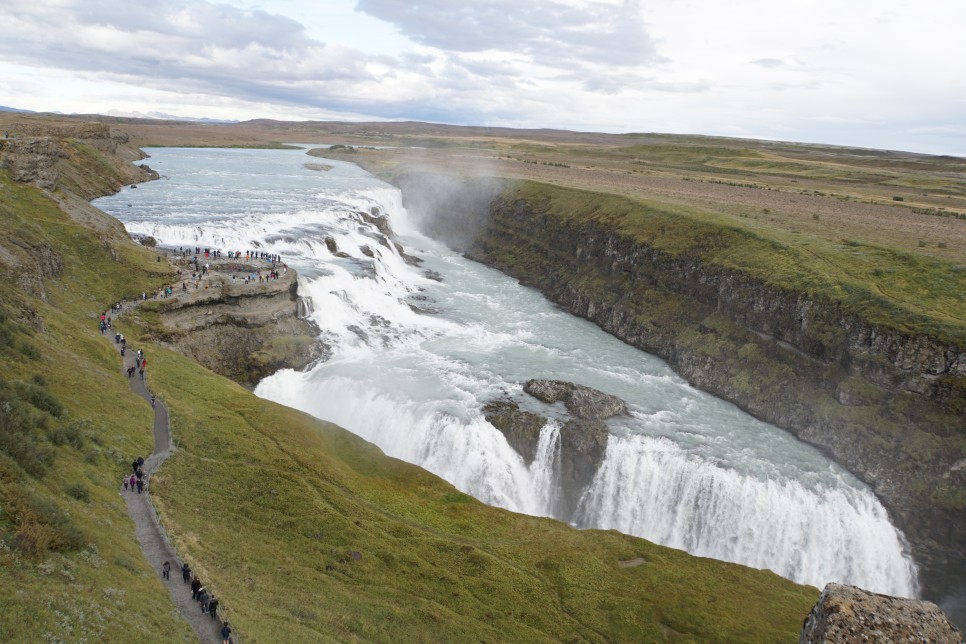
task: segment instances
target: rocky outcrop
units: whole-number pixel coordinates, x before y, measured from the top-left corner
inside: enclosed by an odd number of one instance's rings
[[[48,137],[33,138],[6,140],[0,143],[0,168],[7,170],[14,181],[25,183],[32,183],[43,189],[49,190],[55,187],[59,174],[56,162],[69,156],[57,141]]]
[[[940,599],[966,591],[961,571],[966,569],[966,468],[961,466],[966,396],[966,349],[938,339],[872,324],[832,303],[805,293],[783,290],[734,268],[708,264],[692,253],[673,254],[634,239],[604,217],[568,217],[557,214],[566,207],[553,203],[553,197],[537,204],[515,197],[511,191],[490,203],[489,218],[468,256],[495,267],[533,287],[567,311],[590,320],[627,343],[661,357],[692,384],[721,397],[823,449],[872,487],[911,542],[926,597]]]
[[[534,397],[546,403],[553,403],[562,401],[570,414],[578,419],[593,420],[604,419],[619,415],[626,415],[628,411],[625,402],[619,398],[588,387],[562,381],[531,379],[524,386],[524,391]]]
[[[537,414],[521,410],[517,404],[511,401],[500,400],[487,403],[483,408],[483,413],[486,420],[503,433],[511,447],[521,455],[527,465],[531,464],[535,458],[541,430],[547,422],[546,418]]]
[[[311,321],[300,317],[296,272],[290,269],[277,280],[268,280],[262,283],[248,283],[231,277],[232,272],[212,270],[203,280],[203,286],[196,288],[192,285],[186,290],[176,288],[174,296],[158,303],[159,323],[150,329],[157,340],[194,359],[211,370],[252,388],[258,381],[282,368],[302,369],[327,355],[328,347],[318,339],[319,330]],[[246,267],[240,274],[254,269]]]
[[[626,404],[623,400],[592,388],[563,381],[532,379],[525,383],[524,391],[542,402],[549,404],[563,402],[568,414],[560,428],[559,462],[555,473],[561,489],[554,510],[557,518],[568,519],[573,516],[581,496],[596,474],[605,456],[609,433],[605,420],[610,417],[628,414]],[[485,418],[505,435],[509,444],[530,464],[535,458],[541,430],[549,419],[536,413],[521,410],[514,401],[501,400],[488,403],[483,410]]]
[[[79,123],[75,125],[34,125],[22,124],[10,139],[0,139],[0,169],[6,170],[14,181],[30,183],[45,190],[63,189],[87,201],[117,191],[124,185],[158,178],[158,174],[145,164],[135,166],[133,162],[147,157],[142,151],[131,145],[127,134],[101,124]]]
[[[939,607],[930,602],[879,595],[855,587],[833,583],[827,585],[813,609],[805,620],[799,642],[805,644],[868,642],[908,642],[942,644],[962,644],[964,635],[950,623]]]

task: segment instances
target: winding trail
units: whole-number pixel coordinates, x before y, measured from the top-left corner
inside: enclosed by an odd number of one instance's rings
[[[142,494],[121,488],[121,493],[125,498],[128,511],[135,525],[136,534],[145,557],[160,576],[164,560],[171,562],[170,580],[164,580],[175,606],[192,627],[201,642],[219,644],[223,641],[220,632],[223,623],[221,618],[212,619],[209,615],[201,613],[200,604],[191,598],[191,592],[188,584],[182,581],[181,567],[182,561],[175,552],[162,526],[150,497],[149,484]],[[156,400],[153,425],[154,449],[142,467],[145,481],[149,483],[151,474],[175,451],[171,439],[168,410],[160,400]],[[144,383],[136,373],[129,379],[130,389],[150,403],[151,395]],[[122,371],[126,377],[128,368],[134,366],[136,350],[131,347],[122,359]],[[120,345],[115,342],[112,334],[107,336],[119,353]],[[237,634],[232,633],[232,642],[239,642]]]

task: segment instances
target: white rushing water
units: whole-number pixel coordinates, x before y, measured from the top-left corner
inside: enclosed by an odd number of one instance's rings
[[[303,168],[312,159],[300,151],[156,149],[149,163],[165,178],[94,202],[121,220],[132,233],[152,235],[165,245],[276,252],[300,273],[299,293],[311,300],[311,316],[334,351],[330,359],[306,372],[282,371],[260,383],[255,393],[336,423],[379,445],[386,453],[424,467],[485,502],[533,515],[550,515],[556,493],[555,466],[560,427],[555,419],[544,428],[535,460],[529,467],[480,413],[485,402],[506,397],[533,411],[559,419],[559,409],[538,402],[522,392],[522,383],[531,378],[559,379],[586,385],[625,399],[632,415],[608,421],[611,435],[602,467],[580,501],[575,517],[562,517],[580,527],[612,528],[704,556],[770,569],[790,579],[819,586],[835,580],[890,594],[913,596],[917,590],[915,569],[887,513],[867,487],[808,445],[687,384],[658,359],[627,346],[591,324],[560,311],[535,292],[424,237],[410,225],[398,191],[352,165],[335,162],[328,173]],[[407,251],[424,261],[419,268],[410,265],[358,211],[386,213]],[[330,253],[324,238],[332,237],[347,258]],[[443,281],[426,276],[433,270]]]

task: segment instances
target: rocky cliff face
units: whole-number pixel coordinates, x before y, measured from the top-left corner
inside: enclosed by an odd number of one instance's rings
[[[130,145],[128,135],[102,124],[79,124],[75,126],[25,125],[15,131],[12,138],[0,140],[0,168],[5,169],[15,181],[33,184],[45,190],[64,189],[86,200],[115,192],[124,185],[158,178],[158,174],[145,165],[135,166],[133,162],[147,157],[142,151]],[[111,162],[110,171],[105,172],[104,160]],[[91,151],[100,157],[94,161]]]
[[[966,462],[962,458],[966,409],[966,350],[934,339],[877,327],[847,313],[834,304],[770,286],[739,271],[710,265],[695,257],[670,255],[636,241],[604,221],[559,218],[545,206],[501,197],[491,203],[488,221],[468,256],[498,268],[537,289],[570,312],[590,320],[630,344],[661,357],[696,386],[734,402],[756,416],[787,429],[824,450],[872,486],[912,542],[926,595],[940,599],[964,582],[961,571],[966,569]]]
[[[211,370],[252,388],[263,378],[282,368],[302,369],[326,355],[328,349],[318,338],[319,330],[311,321],[299,317],[300,302],[297,293],[297,277],[295,271],[289,270],[277,280],[247,284],[240,280],[232,280],[229,271],[216,273],[214,269],[203,281],[203,287],[175,291],[174,296],[157,304],[160,322],[151,329],[160,342],[196,360]]]

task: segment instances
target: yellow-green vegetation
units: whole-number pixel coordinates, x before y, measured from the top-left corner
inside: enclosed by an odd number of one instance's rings
[[[695,557],[614,532],[578,531],[556,521],[524,516],[485,506],[423,470],[383,455],[377,448],[335,426],[252,396],[240,386],[213,376],[184,357],[154,349],[150,384],[168,404],[179,449],[154,480],[153,489],[169,534],[225,604],[229,616],[249,641],[364,640],[622,640],[771,641],[794,640],[816,590],[793,585],[771,573]],[[645,564],[622,569],[617,562],[642,557]]]
[[[509,194],[509,199],[521,198],[557,218],[581,222],[600,220],[654,248],[676,256],[689,256],[713,266],[737,269],[772,286],[792,292],[802,293],[839,305],[870,323],[911,333],[922,333],[966,348],[966,300],[960,295],[966,292],[966,267],[946,261],[850,240],[832,241],[820,236],[769,231],[767,235],[748,224],[695,208],[636,198],[559,187],[535,182],[518,182]]]
[[[793,584],[771,573],[695,557],[613,532],[578,531],[553,520],[528,517],[484,506],[427,472],[383,455],[377,448],[334,426],[258,398],[182,356],[141,342],[137,315],[121,322],[132,348],[144,348],[153,360],[148,383],[169,406],[177,451],[150,482],[165,527],[181,553],[221,599],[226,614],[246,641],[435,640],[793,641],[818,590]],[[0,641],[56,641],[191,640],[195,637],[175,611],[158,574],[143,559],[119,489],[132,459],[151,450],[151,408],[130,392],[113,347],[97,330],[97,317],[112,302],[170,281],[151,252],[100,229],[97,233],[61,211],[52,198],[0,176],[0,486]],[[617,563],[638,558],[642,565],[624,568]]]
[[[135,457],[151,452],[150,406],[129,393],[126,379],[121,376],[115,352],[96,330],[96,315],[120,295],[158,283],[151,260],[125,240],[108,240],[70,219],[36,189],[13,183],[0,172],[0,401],[0,606],[0,641],[156,641],[159,633],[188,642],[194,635],[184,622],[174,620],[172,604],[155,571],[147,565],[137,543],[123,498],[118,494],[121,476]]]

